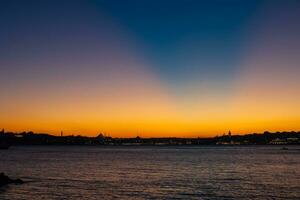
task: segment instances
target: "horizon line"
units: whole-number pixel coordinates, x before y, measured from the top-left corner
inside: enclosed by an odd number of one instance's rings
[[[154,137],[143,137],[139,135],[137,135],[134,137],[115,137],[108,135],[110,134],[101,133],[101,132],[97,135],[93,136],[78,134],[73,134],[63,135],[63,131],[60,133],[56,134],[52,134],[48,132],[44,132],[24,131],[19,132],[9,131],[5,131],[5,129],[0,130],[0,134],[4,134],[11,133],[15,135],[19,135],[24,133],[27,134],[38,134],[36,135],[45,134],[50,136],[61,137],[81,137],[96,138],[102,135],[103,137],[118,138],[124,139],[131,138],[176,138],[181,139],[179,138],[186,139],[202,138],[203,139],[208,138],[212,138],[226,136],[230,135],[231,136],[243,136],[257,134],[267,134],[286,133],[300,133],[300,130],[286,131],[270,131],[256,132],[240,133],[234,134],[229,130],[227,133],[219,134],[212,136],[200,137],[202,136],[190,137],[178,137],[174,136]]]

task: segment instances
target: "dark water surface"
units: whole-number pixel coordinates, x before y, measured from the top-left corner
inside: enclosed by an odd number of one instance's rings
[[[35,200],[46,199],[222,199],[300,199],[300,146],[288,146],[289,150],[281,150],[281,146],[221,147],[111,147],[68,146],[15,146],[8,150],[0,150],[0,172],[4,172],[12,178],[21,178],[28,182],[22,185],[12,185],[0,188],[0,200],[31,199]]]

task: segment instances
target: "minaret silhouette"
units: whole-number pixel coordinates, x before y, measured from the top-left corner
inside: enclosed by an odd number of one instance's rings
[[[231,136],[231,131],[229,129],[228,135],[230,144],[234,144],[233,143]]]

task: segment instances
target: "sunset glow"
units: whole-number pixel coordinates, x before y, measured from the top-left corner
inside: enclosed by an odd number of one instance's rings
[[[55,1],[43,5],[20,2],[18,4],[3,0],[0,4],[0,94],[0,128],[19,132],[24,131],[45,132],[58,135],[62,130],[66,134],[97,136],[100,132],[115,137],[200,137],[220,135],[229,130],[237,134],[268,131],[285,131],[300,130],[300,39],[300,1],[233,1],[214,4],[191,1],[182,7],[180,3],[174,3],[169,7],[170,2],[148,1],[144,4],[125,2],[116,5],[107,1],[67,1],[63,3]],[[219,13],[218,17],[213,17],[213,13]],[[125,5],[127,10],[121,10]]]

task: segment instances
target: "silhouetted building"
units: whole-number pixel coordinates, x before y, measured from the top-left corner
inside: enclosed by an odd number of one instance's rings
[[[105,142],[105,137],[101,132],[97,137],[97,139],[99,143],[100,144],[104,144]]]

